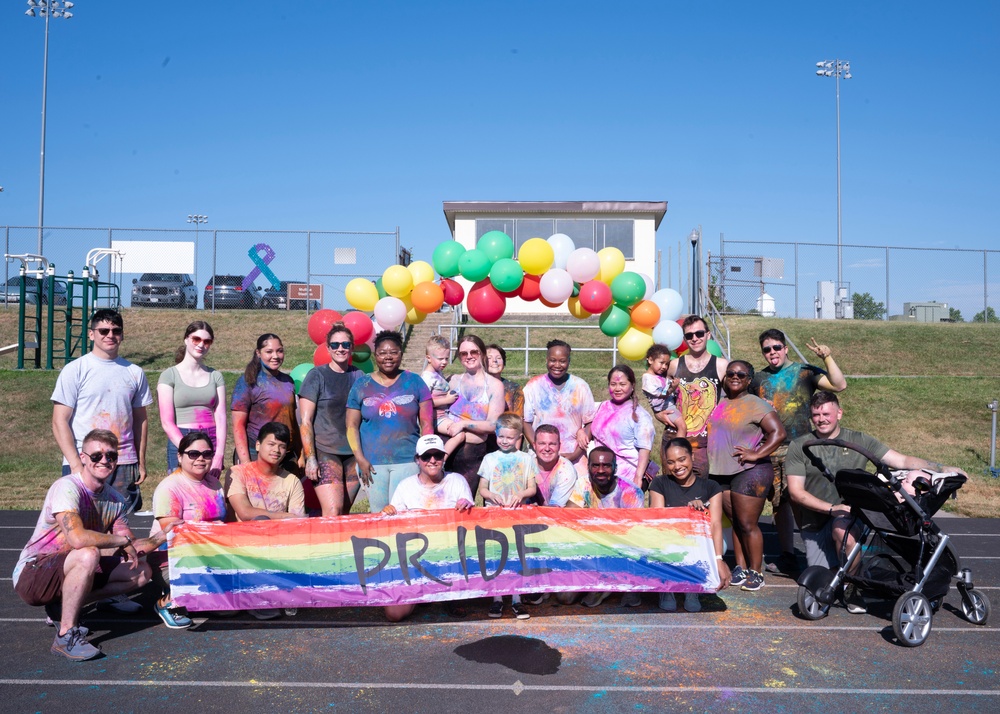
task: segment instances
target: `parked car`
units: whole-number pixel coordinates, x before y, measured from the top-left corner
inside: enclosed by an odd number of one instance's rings
[[[260,306],[263,309],[279,309],[284,310],[289,308],[287,301],[288,289],[288,284],[305,284],[305,281],[280,281],[280,288],[268,287],[264,291]],[[291,310],[305,310],[307,301],[302,299],[292,299],[290,307]],[[308,307],[310,311],[315,311],[321,309],[321,303],[317,300],[308,300]]]
[[[259,288],[253,285],[245,291],[242,286],[245,276],[237,275],[216,275],[206,285],[203,298],[203,307],[207,309],[216,308],[255,309],[259,306],[260,296]]]
[[[137,279],[133,279],[131,303],[132,307],[167,307],[197,309],[197,289],[189,274],[171,273],[144,273]]]
[[[3,287],[4,294],[0,299],[0,303],[18,305],[20,300],[21,275],[9,279]],[[37,291],[38,279],[32,276],[24,276],[26,290],[25,303],[31,305],[36,305],[38,301]],[[57,281],[54,286],[54,305],[63,306],[67,304],[67,295],[65,285]],[[42,303],[46,305],[48,301],[47,286],[43,278],[42,285]]]

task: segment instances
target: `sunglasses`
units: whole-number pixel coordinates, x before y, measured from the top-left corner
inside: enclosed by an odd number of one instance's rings
[[[734,377],[740,379],[745,379],[749,377],[749,373],[742,371],[736,371],[732,372],[728,371],[724,374],[728,378]]]
[[[773,351],[777,352],[782,350],[787,347],[784,345],[772,345],[768,346],[762,346],[761,349],[762,353],[766,355]]]
[[[704,330],[700,330],[692,332],[685,332],[684,336],[686,340],[697,339],[703,338],[708,332]]]
[[[481,352],[477,349],[478,350],[464,351],[459,351],[459,358],[476,357],[481,356]]]
[[[344,349],[347,350],[351,349],[353,343],[350,341],[336,341],[327,343],[330,350]]]
[[[191,335],[190,338],[194,345],[199,345],[203,344],[206,348],[211,346],[215,340],[212,338],[202,338],[195,335]]]
[[[89,457],[90,460],[94,465],[106,458],[109,464],[117,462],[119,455],[117,451],[108,451],[106,452],[96,452],[89,454],[83,454]]]
[[[419,460],[427,462],[432,461],[443,461],[445,458],[445,454],[441,452],[433,452],[435,453],[424,454],[417,457]]]
[[[119,327],[115,327],[113,328],[95,328],[99,335],[106,338],[109,334],[118,337],[123,335],[123,329]]]
[[[209,460],[214,457],[215,451],[213,450],[208,450],[200,451],[191,449],[180,453],[185,455],[192,460],[196,460],[202,458]]]

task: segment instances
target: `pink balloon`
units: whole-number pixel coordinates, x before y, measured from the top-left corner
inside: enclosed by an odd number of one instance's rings
[[[406,316],[407,310],[406,305],[398,298],[387,296],[379,300],[375,307],[374,312],[375,317],[379,324],[387,329],[394,329],[400,326],[403,322]]]
[[[591,280],[581,285],[579,296],[580,305],[588,312],[592,314],[599,314],[609,307],[613,299],[611,289],[607,284],[597,280]]]
[[[566,264],[566,270],[575,282],[584,283],[593,279],[600,273],[600,259],[598,255],[594,250],[587,248],[578,248],[570,254]]]
[[[542,297],[549,303],[560,304],[569,298],[573,294],[574,283],[573,279],[566,270],[556,269],[551,269],[542,275],[539,286]]]

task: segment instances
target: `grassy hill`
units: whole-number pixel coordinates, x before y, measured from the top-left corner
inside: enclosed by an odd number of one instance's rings
[[[803,345],[811,338],[829,345],[848,379],[849,388],[842,396],[846,424],[871,433],[898,451],[962,466],[973,478],[947,508],[969,516],[1000,516],[1000,480],[984,475],[989,459],[990,416],[985,403],[1000,395],[1000,326],[981,324],[912,324],[858,321],[777,320],[739,316],[728,321],[734,356],[762,365],[756,336],[764,329],[778,326],[809,356]],[[143,367],[154,390],[160,371],[173,364],[173,354],[189,321],[196,317],[211,322],[217,336],[208,363],[224,372],[230,390],[253,352],[256,335],[268,330],[284,337],[287,369],[311,359],[315,347],[306,334],[307,317],[301,313],[224,311],[215,313],[132,309],[125,312],[126,328],[122,355]],[[51,434],[51,393],[58,373],[32,370],[17,371],[14,354],[0,356],[0,478],[0,508],[39,508],[49,484],[57,474],[60,455]],[[606,373],[611,364],[611,354],[580,349],[610,347],[611,340],[595,329],[568,329],[559,325],[596,326],[595,320],[578,322],[567,315],[550,326],[531,329],[531,346],[540,347],[557,335],[574,345],[573,371],[589,381],[599,401],[606,395]],[[508,348],[508,377],[518,380],[524,371],[524,329],[503,325],[471,328],[487,342],[497,342]],[[155,404],[150,408],[149,484],[143,487],[147,500],[165,471],[165,441]],[[0,346],[16,343],[17,310],[0,308]],[[531,353],[528,373],[537,374],[544,370],[543,352]],[[632,364],[639,372],[646,365]]]

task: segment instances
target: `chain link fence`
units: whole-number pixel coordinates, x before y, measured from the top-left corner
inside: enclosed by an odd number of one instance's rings
[[[840,252],[841,284],[852,303],[854,317],[861,319],[887,319],[907,315],[906,305],[940,303],[943,319],[971,321],[996,321],[996,305],[992,304],[1000,293],[1000,250],[941,249],[883,246],[843,245]],[[709,296],[723,314],[756,314],[779,317],[812,318],[817,316],[817,304],[826,288],[832,295],[838,280],[838,248],[831,244],[736,241],[722,239],[720,254],[708,257]]]
[[[80,276],[89,252],[94,249],[118,250],[124,257],[106,256],[95,261],[102,280],[120,285],[123,306],[179,306],[212,310],[232,307],[263,308],[287,304],[272,298],[285,295],[287,282],[323,286],[323,301],[291,302],[292,308],[316,309],[321,306],[340,310],[346,308],[344,292],[347,282],[356,277],[376,279],[386,267],[400,260],[399,230],[378,232],[346,231],[269,231],[209,230],[199,227],[184,229],[110,228],[44,228],[41,253],[61,276],[71,271]],[[39,254],[38,227],[1,227],[5,255]],[[20,261],[5,261],[4,285],[19,275]],[[220,298],[223,285],[241,294],[239,302]],[[147,280],[155,276],[168,280]]]

